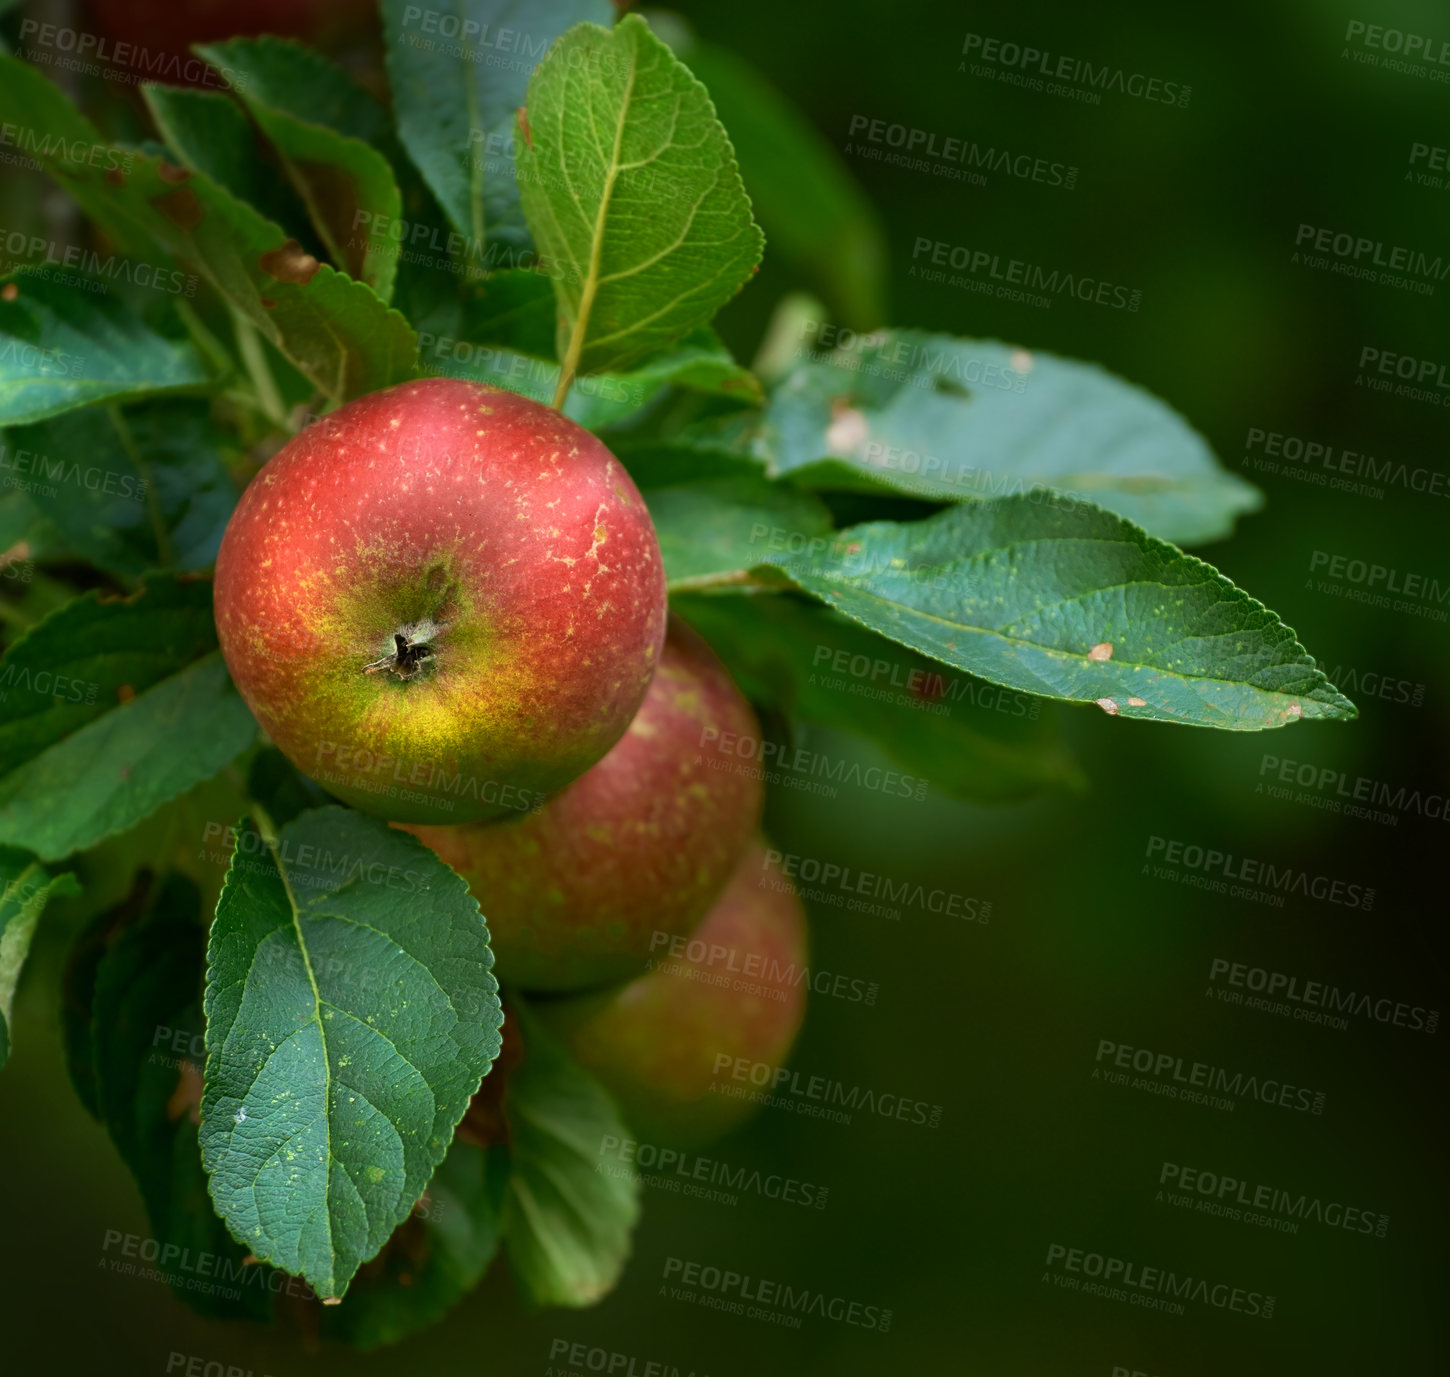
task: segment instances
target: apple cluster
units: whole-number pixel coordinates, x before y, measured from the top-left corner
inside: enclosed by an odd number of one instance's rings
[[[221,648],[237,687],[276,746],[337,797],[416,835],[466,880],[488,922],[500,981],[528,993],[545,1022],[614,1093],[636,1131],[685,1143],[715,1137],[750,1112],[750,1102],[714,1093],[720,1055],[780,1063],[804,1018],[805,918],[798,895],[765,867],[760,773],[721,751],[719,742],[761,735],[753,710],[704,640],[669,614],[663,563],[649,511],[628,473],[597,438],[545,405],[483,385],[435,377],[366,396],[317,421],[271,458],[245,492],[221,545],[215,579]]]

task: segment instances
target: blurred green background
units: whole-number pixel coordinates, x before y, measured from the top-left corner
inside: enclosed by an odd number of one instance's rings
[[[1450,1002],[1443,888],[1446,823],[1403,812],[1388,826],[1257,792],[1266,753],[1433,793],[1447,789],[1447,623],[1366,606],[1318,591],[1308,566],[1321,550],[1450,580],[1443,498],[1384,483],[1381,497],[1340,492],[1245,467],[1245,436],[1256,427],[1445,473],[1450,410],[1356,385],[1364,347],[1450,363],[1446,282],[1425,296],[1292,263],[1301,223],[1450,256],[1450,192],[1409,179],[1412,144],[1450,145],[1450,82],[1365,64],[1344,37],[1351,19],[1450,40],[1444,4],[1094,5],[735,3],[675,7],[699,38],[752,63],[838,151],[860,115],[1077,167],[1072,190],[991,174],[985,188],[842,154],[883,224],[889,322],[1007,340],[1099,362],[1176,405],[1267,498],[1266,509],[1204,555],[1284,617],[1361,708],[1357,723],[1240,736],[1111,720],[1094,709],[1062,712],[1063,727],[1091,782],[1088,793],[995,810],[846,790],[837,799],[773,796],[768,828],[780,849],[991,901],[985,926],[907,908],[896,921],[811,905],[818,965],[880,983],[875,1006],[817,998],[792,1063],[802,1071],[942,1105],[939,1129],[860,1115],[844,1126],[768,1110],[707,1155],[828,1187],[823,1211],[745,1195],[732,1207],[648,1190],[634,1261],[617,1291],[594,1310],[524,1315],[501,1268],[439,1328],[396,1349],[363,1356],[194,1317],[163,1287],[101,1269],[104,1231],[147,1233],[139,1198],[121,1161],[63,1083],[55,991],[67,933],[44,923],[17,1002],[17,1054],[0,1081],[6,1347],[25,1371],[163,1373],[174,1353],[260,1374],[404,1371],[545,1374],[560,1340],[702,1374],[1151,1374],[1166,1377],[1448,1372],[1444,1036],[1355,1018],[1340,1032],[1206,998],[1216,956],[1438,1010]],[[1061,298],[1044,310],[924,283],[909,274],[919,235],[1084,273],[1142,290],[1135,314]],[[660,1289],[669,1257],[714,1264],[891,1309],[889,1334],[813,1318],[797,1331],[672,1300]],[[1384,1239],[1307,1222],[1293,1235],[1176,1209],[1155,1199],[1165,1160],[1389,1215]],[[1101,1038],[1324,1091],[1322,1116],[1241,1100],[1227,1113],[1093,1080]],[[971,31],[1192,86],[1186,109],[1110,93],[1094,106],[958,71]],[[1045,1262],[1057,1243],[1275,1296],[1269,1321],[1193,1303],[1178,1317],[1060,1288]],[[1153,877],[1146,852],[1156,835],[1374,888],[1371,912],[1291,896],[1281,909]],[[718,323],[739,357],[751,358],[782,293],[822,288],[809,260],[789,262],[769,250],[761,274]],[[12,175],[2,203],[12,223],[36,206],[40,183]],[[815,734],[812,745],[864,758],[861,742]]]

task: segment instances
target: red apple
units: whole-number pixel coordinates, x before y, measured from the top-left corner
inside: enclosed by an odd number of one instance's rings
[[[760,822],[764,784],[757,771],[739,772],[737,758],[720,750],[733,736],[760,736],[754,712],[707,644],[686,625],[673,619],[651,687],[628,731],[604,758],[539,810],[523,819],[449,826],[408,827],[468,881],[488,923],[499,976],[526,989],[562,991],[619,982],[642,970],[650,954],[696,925],[720,894]]]
[[[302,770],[348,804],[389,819],[419,822],[463,821],[530,809],[601,759],[625,731],[647,692],[665,632],[666,607],[663,565],[650,516],[632,480],[600,441],[551,409],[512,393],[457,380],[430,378],[369,395],[312,424],[269,461],[245,491],[222,541],[216,568],[216,616],[221,647],[237,687],[272,740]]]
[[[733,1097],[731,1090],[755,1090],[753,1081],[738,1082],[733,1073],[737,1064],[782,1066],[803,1021],[808,977],[806,919],[801,903],[789,881],[765,871],[765,846],[757,839],[747,850],[723,895],[692,936],[675,939],[670,955],[628,984],[593,994],[537,1001],[532,1007],[617,1098],[631,1127],[644,1138],[682,1146],[709,1142],[749,1116],[756,1106],[751,1099]]]

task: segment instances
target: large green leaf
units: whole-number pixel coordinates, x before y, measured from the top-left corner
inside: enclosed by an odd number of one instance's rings
[[[501,1218],[508,1177],[508,1154],[502,1146],[484,1148],[456,1137],[411,1217],[401,1225],[377,1257],[361,1269],[348,1290],[347,1303],[324,1312],[323,1333],[365,1350],[392,1343],[438,1321],[479,1282],[501,1243]]]
[[[27,269],[0,278],[0,425],[28,424],[97,402],[204,388],[209,378],[192,344],[160,336],[109,291],[104,280],[68,273],[77,280],[74,286]]]
[[[832,307],[836,318],[855,329],[875,329],[885,321],[886,238],[878,213],[836,150],[760,73],[734,54],[715,45],[691,42],[676,50],[706,88],[736,151],[744,183],[773,254],[789,261]]]
[[[1086,781],[1061,742],[1055,719],[1037,698],[947,670],[941,663],[917,654],[824,607],[793,596],[744,598],[691,595],[672,598],[671,607],[704,634],[730,670],[731,676],[751,698],[793,718],[867,736],[914,775],[957,797],[988,804],[1019,800],[1047,787],[1080,788]]]
[[[504,1210],[503,1236],[512,1267],[526,1296],[538,1305],[585,1306],[595,1303],[615,1284],[628,1257],[631,1235],[639,1214],[639,1186],[633,1178],[620,1179],[597,1172],[599,1145],[605,1134],[622,1139],[630,1136],[610,1095],[519,1005],[523,1030],[524,1060],[511,1072],[505,1109],[510,1135],[511,1172]]]
[[[520,193],[533,237],[550,264],[559,306],[558,355],[570,372],[588,373],[624,369],[705,324],[754,272],[763,248],[725,131],[716,119],[706,91],[636,15],[627,15],[613,31],[587,24],[576,26],[551,49],[530,83],[526,111],[520,113],[517,158]]]
[[[79,894],[79,886],[69,873],[53,878],[32,856],[12,847],[0,846],[0,1068],[8,1061],[13,1039],[11,1030],[14,998],[22,966],[28,953],[36,926],[49,898],[54,894]]]
[[[464,883],[417,839],[340,806],[303,813],[271,837],[244,828],[212,929],[205,1005],[207,1057],[200,1143],[214,1202],[235,1236],[263,1260],[306,1279],[323,1299],[341,1297],[360,1265],[373,1257],[412,1210],[448,1149],[455,1127],[498,1051],[501,1014],[485,923]]]
[[[823,549],[832,527],[830,512],[815,496],[750,474],[646,490],[644,494],[657,533],[671,591],[683,591],[695,581],[712,581],[736,571],[745,572],[769,559],[771,550],[818,542]]]
[[[162,804],[216,773],[255,739],[256,723],[231,685],[216,645],[209,581],[159,577],[128,600],[105,600],[94,592],[70,602],[16,641],[0,660],[0,691],[5,694],[6,715],[0,723],[0,842],[24,846],[46,859],[58,859],[135,825]]]
[[[53,524],[72,553],[101,568],[129,579],[166,564],[194,571],[211,565],[238,495],[221,454],[230,437],[213,424],[207,402],[174,398],[123,413],[117,408],[93,408],[5,432],[3,463],[23,474],[30,502]]]
[[[198,272],[329,398],[341,401],[411,378],[416,365],[416,338],[404,317],[388,308],[369,287],[312,258],[281,230],[202,172],[176,167],[153,151],[126,152],[130,173],[112,177],[71,165],[56,155],[38,154],[51,176],[71,194],[84,211],[118,241],[154,253],[157,248]],[[103,145],[96,130],[49,81],[24,62],[0,54],[0,119],[41,126],[57,137],[57,148],[78,141]]]
[[[399,247],[386,232],[401,217],[402,197],[387,159],[369,141],[384,137],[387,121],[370,96],[325,58],[300,44],[272,37],[200,45],[197,51],[218,70],[245,74],[237,93],[274,147],[318,234],[336,264],[373,288],[385,302],[391,298]]]
[[[932,501],[964,501],[1055,489],[1118,512],[1163,539],[1189,544],[1229,535],[1238,516],[1258,508],[1262,497],[1249,483],[1219,466],[1207,442],[1163,401],[1093,365],[990,342],[911,331],[894,331],[857,339],[794,370],[773,394],[767,413],[767,443],[773,471],[819,486],[895,491]]]
[[[576,22],[610,23],[613,15],[609,0],[444,0],[421,7],[406,0],[383,0],[389,79],[400,140],[456,228],[479,247],[487,240],[510,248],[495,266],[513,266],[516,252],[531,245],[515,178],[514,114],[525,101],[530,75],[552,43]]]
[[[1208,565],[1103,510],[1069,501],[1038,502],[1026,496],[966,504],[916,523],[877,522],[841,530],[826,549],[775,555],[768,563],[848,616],[892,639],[996,684],[1069,701],[1096,702],[1111,714],[1235,730],[1260,730],[1307,718],[1351,718],[1357,710],[1332,686],[1281,619]]]
[[[154,1237],[163,1249],[156,1264],[181,1299],[201,1313],[220,1318],[267,1318],[273,1309],[267,1269],[247,1265],[247,1249],[233,1240],[211,1207],[199,1151],[196,1113],[201,1091],[203,1024],[200,1004],[206,931],[196,888],[180,875],[171,874],[139,915],[125,915],[112,929],[91,977],[89,992],[89,1066],[94,1077],[97,1112],[140,1188]],[[181,1262],[210,1256],[205,1278]]]

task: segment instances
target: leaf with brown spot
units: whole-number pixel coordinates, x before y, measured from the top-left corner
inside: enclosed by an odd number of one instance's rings
[[[261,255],[258,261],[262,271],[279,281],[304,285],[311,281],[321,265],[317,259],[305,251],[297,240],[289,238],[279,247]]]

